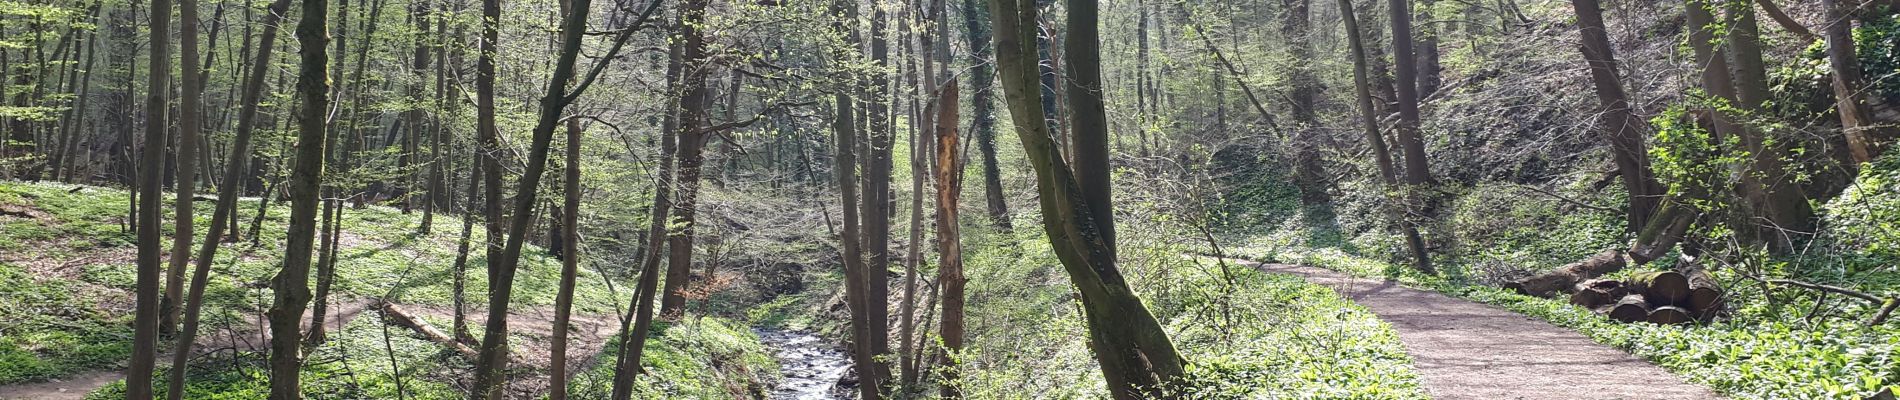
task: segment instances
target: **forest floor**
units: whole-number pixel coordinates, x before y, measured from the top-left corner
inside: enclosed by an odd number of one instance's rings
[[[1392,326],[1413,358],[1422,385],[1434,399],[1717,399],[1722,398],[1703,386],[1686,383],[1683,379],[1626,352],[1597,343],[1574,330],[1553,325],[1514,312],[1429,291],[1408,288],[1393,281],[1358,278],[1323,268],[1236,260],[1243,265],[1272,273],[1290,274],[1330,288],[1365,307]]]
[[[97,390],[125,378],[124,369],[108,369],[83,372],[63,379],[13,385],[0,385],[0,400],[79,400]],[[576,315],[571,319],[576,333],[570,336],[570,353],[578,357],[573,371],[581,371],[600,359],[600,352],[615,332],[618,324],[612,315]],[[269,342],[268,324],[244,327],[244,333],[226,334],[231,332],[204,332],[206,343],[200,343],[194,351],[198,357],[231,350],[246,351],[263,351]],[[552,307],[535,307],[528,310],[510,312],[511,326],[533,337],[550,337],[553,317]],[[339,334],[349,323],[368,310],[373,318],[377,312],[370,310],[371,301],[358,299],[343,301],[337,305],[338,309],[326,317],[326,326],[333,336]],[[513,345],[518,361],[524,361],[538,369],[545,369],[549,363],[547,343],[540,341],[516,341]],[[405,305],[413,312],[426,318],[447,320],[453,317],[453,308],[421,305]],[[532,379],[517,382],[509,389],[525,392],[545,391],[546,377],[538,376]],[[469,311],[469,323],[478,329],[486,320],[486,313],[479,309]],[[168,366],[171,349],[161,351],[161,367]],[[306,331],[313,314],[307,310],[303,319]],[[252,318],[261,321],[261,312]]]

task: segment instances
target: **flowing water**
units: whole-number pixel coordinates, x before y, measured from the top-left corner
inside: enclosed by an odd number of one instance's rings
[[[838,388],[838,382],[847,372],[851,366],[845,355],[828,342],[810,332],[796,331],[766,330],[758,330],[761,340],[773,349],[780,365],[782,377],[770,398],[776,400],[830,400],[849,399],[849,391]]]

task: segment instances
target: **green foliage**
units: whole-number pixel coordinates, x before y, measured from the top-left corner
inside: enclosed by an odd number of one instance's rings
[[[1900,18],[1896,18],[1892,10],[1864,10],[1860,25],[1853,32],[1858,61],[1860,62],[1863,76],[1879,95],[1889,104],[1900,103],[1900,80],[1891,79],[1892,75],[1900,71]]]
[[[713,317],[687,318],[677,323],[656,322],[643,357],[643,364],[647,372],[636,380],[633,398],[706,399],[763,398],[779,377],[779,365],[756,334],[739,322]],[[613,355],[620,351],[618,342],[603,348],[598,364],[578,376],[570,383],[571,397],[593,399],[608,397],[613,370]]]
[[[1373,315],[1327,289],[1287,276],[1265,274],[1211,258],[1184,256],[1184,252],[1206,250],[1182,241],[1195,235],[1163,228],[1174,224],[1127,224],[1120,235],[1121,271],[1167,329],[1190,366],[1184,381],[1168,390],[1190,398],[1425,398],[1396,335]],[[972,398],[1085,398],[1105,395],[1085,339],[1087,334],[1069,284],[1040,231],[1021,229],[1013,233],[972,230],[965,239],[973,302],[969,311],[969,346],[959,357],[962,389]]]
[[[1900,192],[1900,152],[1889,151],[1887,155],[1862,166],[1858,177],[1840,196],[1823,206],[1825,226],[1823,233],[1844,256],[1846,269],[1842,272],[1850,276],[1869,271],[1881,271],[1888,275],[1894,275],[1894,265],[1900,264],[1900,198],[1893,195]],[[1900,286],[1900,282],[1890,281],[1889,288]]]
[[[55,379],[88,370],[114,368],[129,357],[131,289],[136,285],[133,234],[121,225],[129,198],[124,190],[46,183],[0,183],[0,202],[11,214],[0,217],[0,384]],[[333,305],[373,298],[389,298],[405,305],[448,305],[452,291],[450,270],[459,233],[460,219],[439,214],[432,234],[417,234],[421,215],[375,206],[344,211]],[[387,358],[395,357],[409,398],[459,398],[447,374],[468,369],[441,366],[467,364],[457,356],[444,354],[440,346],[411,336],[405,327],[388,328],[393,355],[384,353],[383,326],[372,309],[330,335],[331,341],[311,354],[306,370],[306,389],[316,398],[396,398],[395,376]],[[257,244],[227,242],[215,260],[206,294],[201,344],[225,328],[254,332],[255,315],[268,307],[268,291],[259,285],[280,269],[286,208],[281,203],[271,206]],[[244,351],[202,357],[193,366],[190,398],[255,398],[263,383],[261,357]],[[527,250],[516,280],[515,308],[545,307],[553,302],[560,265],[540,249]],[[610,290],[604,278],[583,267],[576,293],[575,312],[595,315],[612,314],[625,297]],[[484,261],[479,255],[469,260],[469,302],[486,302]],[[241,202],[239,217],[246,222],[256,209],[255,199]],[[200,234],[209,224],[210,211],[198,213]],[[529,342],[545,338],[518,336],[515,340]],[[447,327],[444,319],[432,323]]]

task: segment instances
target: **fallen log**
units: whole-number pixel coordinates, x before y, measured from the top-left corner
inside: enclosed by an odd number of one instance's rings
[[[1522,294],[1539,297],[1552,297],[1559,293],[1574,291],[1577,283],[1620,270],[1628,265],[1624,251],[1613,249],[1604,251],[1584,260],[1569,264],[1544,274],[1505,283],[1502,287]]]
[[[1570,296],[1570,303],[1585,308],[1593,309],[1616,302],[1628,293],[1627,288],[1622,281],[1614,280],[1592,280],[1579,285],[1579,289]]]
[[[1662,306],[1650,311],[1645,320],[1652,323],[1667,325],[1686,323],[1692,320],[1691,315],[1687,310],[1673,306]]]
[[[1631,278],[1634,285],[1642,287],[1646,299],[1650,301],[1652,306],[1660,307],[1665,306],[1681,306],[1686,305],[1692,290],[1688,277],[1678,272],[1668,271],[1654,272]]]
[[[1561,293],[1570,293],[1576,290],[1579,283],[1621,270],[1629,266],[1647,263],[1667,253],[1677,245],[1693,221],[1694,214],[1677,204],[1670,198],[1664,198],[1663,205],[1638,234],[1634,244],[1628,250],[1618,249],[1609,249],[1587,258],[1561,267],[1547,273],[1505,283],[1501,287],[1526,295],[1549,298]]]
[[[1608,310],[1607,314],[1611,319],[1622,322],[1637,322],[1647,320],[1649,316],[1650,312],[1646,299],[1640,294],[1631,294],[1624,297]]]
[[[472,361],[479,358],[479,353],[469,346],[458,341],[452,336],[436,328],[424,320],[393,303],[387,302],[380,302],[379,307],[386,321],[392,324],[410,329],[425,339],[448,348],[458,353],[465,358]]]

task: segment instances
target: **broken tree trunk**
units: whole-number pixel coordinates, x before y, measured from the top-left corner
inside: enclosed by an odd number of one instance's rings
[[[1650,219],[1638,235],[1634,245],[1629,250],[1609,249],[1592,256],[1545,273],[1505,283],[1502,287],[1526,295],[1549,298],[1562,293],[1571,293],[1577,290],[1578,284],[1603,275],[1619,271],[1626,267],[1646,263],[1655,259],[1670,251],[1680,241],[1693,219],[1693,214],[1669,199],[1665,199],[1655,217]]]
[[[392,324],[410,329],[425,339],[453,350],[464,358],[471,361],[478,359],[479,354],[476,350],[457,340],[449,334],[440,330],[419,317],[408,312],[394,303],[386,302],[381,302],[377,305],[387,322]]]

